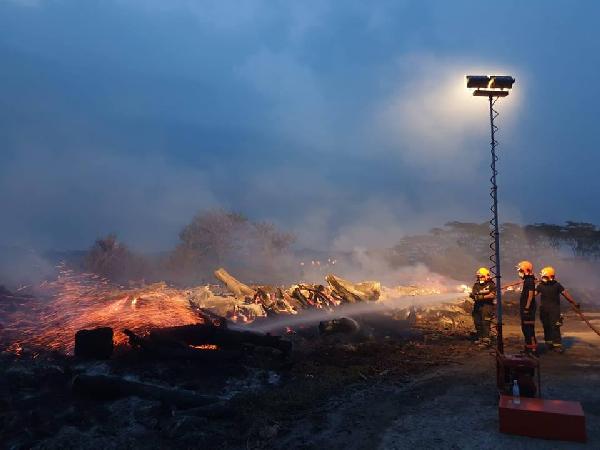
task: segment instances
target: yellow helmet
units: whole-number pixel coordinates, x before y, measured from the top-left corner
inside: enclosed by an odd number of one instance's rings
[[[484,267],[480,267],[476,272],[476,277],[479,278],[490,279],[491,277],[490,273],[491,274],[490,270]]]
[[[520,262],[519,262],[516,267],[519,271],[521,271],[526,274],[533,274],[533,264],[529,261],[525,260]]]
[[[541,278],[555,279],[555,270],[553,267],[549,266],[548,266],[542,269],[540,273]]]

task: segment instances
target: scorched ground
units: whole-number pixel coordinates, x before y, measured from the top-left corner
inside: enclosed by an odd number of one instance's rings
[[[424,305],[405,299],[384,307],[383,299],[349,301],[332,286],[297,286],[287,289],[249,286],[255,295],[235,295],[230,287],[182,291],[165,285],[116,289],[104,281],[64,270],[63,278],[33,294],[2,292],[3,319],[0,394],[0,425],[3,447],[14,448],[414,448],[435,446],[441,448],[488,448],[503,445],[544,448],[538,441],[499,435],[496,431],[492,357],[468,341],[470,326],[469,305],[460,294],[453,294],[454,300],[433,301],[430,296],[441,291],[439,285],[396,289],[395,294],[423,294]],[[562,361],[555,355],[542,355],[543,389],[560,389],[560,394],[573,394],[564,386],[572,386],[586,408],[592,440],[597,440],[600,403],[597,390],[574,379],[583,372],[589,380],[599,375],[598,343],[572,318],[567,318],[566,335],[571,347]],[[188,324],[220,327],[224,319],[228,330],[242,333],[268,328],[274,336],[261,335],[258,341],[247,336],[238,344],[195,346],[176,341],[152,340],[150,331]],[[111,326],[115,331],[115,351],[109,360],[83,360],[72,355],[74,332],[92,326]],[[516,318],[509,317],[509,345],[519,346]],[[271,310],[282,297],[297,311],[275,314]],[[307,305],[294,304],[294,288],[305,292]],[[151,346],[136,345],[123,331],[127,329]],[[286,325],[282,317],[294,318],[293,325]],[[264,345],[264,340],[291,344]],[[213,296],[217,306],[205,309]],[[375,306],[364,309],[362,303],[373,301]],[[311,289],[327,297],[311,296]],[[345,289],[356,290],[356,284],[348,284]],[[296,319],[314,314],[310,321]],[[234,321],[253,321],[243,325]]]

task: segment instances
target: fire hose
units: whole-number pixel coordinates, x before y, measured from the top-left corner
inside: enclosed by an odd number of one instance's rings
[[[523,281],[522,280],[514,283],[502,286],[502,289],[503,291],[508,289],[509,288],[517,286],[523,283]]]
[[[576,304],[571,304],[571,307],[580,318],[583,322],[585,322],[587,326],[599,336],[600,336],[600,330],[593,325],[585,315],[581,312],[580,308],[575,305]]]
[[[595,333],[600,337],[600,330],[592,324],[589,320],[581,311],[579,307],[575,304],[569,302],[572,309],[587,326]],[[519,281],[514,283],[503,286],[501,290],[505,290],[511,287],[517,286],[523,283],[523,281]]]

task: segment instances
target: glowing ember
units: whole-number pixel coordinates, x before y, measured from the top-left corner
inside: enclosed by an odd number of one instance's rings
[[[7,312],[0,322],[0,343],[5,350],[17,355],[33,351],[34,356],[38,350],[55,350],[68,353],[73,351],[75,333],[80,330],[107,327],[113,328],[115,344],[119,345],[127,342],[128,338],[122,331],[127,329],[141,337],[151,329],[195,324],[210,320],[216,327],[221,325],[222,318],[197,311],[211,303],[225,309],[229,321],[246,324],[269,315],[296,315],[307,309],[321,310],[325,312],[354,303],[357,298],[362,299],[358,306],[370,309],[377,301],[392,302],[408,297],[423,296],[456,295],[457,288],[439,277],[428,277],[425,284],[389,287],[381,287],[377,281],[355,284],[332,275],[326,276],[329,286],[300,284],[292,285],[289,289],[257,288],[254,297],[238,298],[231,295],[216,295],[206,286],[188,290],[180,290],[169,286],[165,283],[157,283],[137,289],[127,289],[121,286],[117,286],[95,274],[75,272],[63,264],[57,267],[59,273],[56,280],[42,283],[38,290],[42,293],[36,297],[24,295],[13,296]],[[216,346],[203,346],[193,348],[204,350],[217,350]],[[459,292],[468,292],[468,286],[463,285],[458,288]],[[376,285],[377,297],[369,297]],[[295,334],[294,330],[288,326],[286,334]],[[365,285],[369,286],[369,293],[365,294]]]
[[[41,287],[47,298],[24,310],[19,310],[9,316],[3,332],[6,336],[12,337],[12,344],[6,350],[16,354],[21,354],[24,348],[42,348],[67,352],[72,352],[74,345],[74,334],[81,329],[90,329],[98,327],[112,327],[115,333],[114,338],[117,345],[125,343],[128,339],[121,331],[127,329],[143,334],[151,328],[183,325],[203,322],[191,306],[183,291],[168,287],[165,283],[158,283],[139,289],[123,290],[97,275],[86,273],[77,273],[69,269],[64,265],[60,265],[57,280],[50,282],[44,282]]]
[[[195,349],[204,350],[218,350],[218,346],[213,344],[204,344],[200,345],[190,345],[188,346]]]

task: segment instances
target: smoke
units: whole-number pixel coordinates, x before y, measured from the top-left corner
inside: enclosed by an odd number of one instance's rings
[[[181,228],[195,211],[215,205],[216,201],[206,182],[207,177],[202,171],[174,164],[161,154],[146,153],[141,155],[125,154],[98,148],[82,151],[71,149],[59,151],[41,146],[23,149],[0,168],[0,201],[4,211],[1,228],[4,242],[19,246],[34,246],[42,249],[71,247],[77,249],[86,249],[99,236],[115,230],[122,240],[134,247],[150,251],[160,250],[174,243]]]
[[[470,91],[466,88],[465,75],[484,73],[511,73],[519,79],[519,90],[511,93],[509,102],[501,100],[503,132],[508,133],[518,117],[520,92],[523,88],[522,83],[523,71],[510,67],[492,67],[488,64],[457,58],[452,59],[423,53],[405,55],[398,60],[391,76],[399,81],[391,89],[390,95],[382,100],[374,117],[374,128],[377,132],[376,138],[387,148],[397,148],[404,163],[424,172],[425,178],[455,182],[466,177],[473,177],[488,157],[487,152],[481,152],[482,144],[490,131],[485,127],[488,104],[483,98],[473,98]]]
[[[49,260],[32,249],[26,249],[18,247],[0,246],[0,285],[3,285],[10,290],[14,290],[26,287],[35,287],[45,280],[51,279],[55,277],[56,271],[53,265]]]
[[[450,220],[482,222],[487,219],[489,166],[487,108],[485,99],[473,98],[464,86],[467,73],[508,73],[517,77],[517,87],[506,100],[500,100],[501,141],[520,155],[536,133],[543,134],[530,119],[518,128],[527,130],[527,139],[517,140],[515,122],[522,119],[524,93],[531,104],[552,91],[544,82],[565,73],[562,67],[547,68],[548,55],[540,51],[539,36],[595,54],[593,41],[573,32],[542,33],[526,16],[494,16],[493,24],[447,20],[447,15],[470,17],[471,9],[464,5],[415,7],[414,2],[350,3],[340,8],[334,1],[294,3],[246,0],[233,5],[218,1],[119,0],[99,5],[71,1],[55,2],[16,0],[0,5],[0,47],[6,75],[1,85],[0,134],[4,151],[0,167],[0,202],[3,207],[0,243],[26,247],[87,249],[97,237],[113,232],[135,251],[150,252],[174,248],[179,230],[200,210],[220,207],[273,223],[297,235],[297,247],[340,260],[331,270],[353,280],[376,278],[387,284],[408,283],[437,276],[421,264],[401,269],[391,268],[385,252],[405,236],[421,234]],[[557,192],[553,198],[557,205],[530,218],[535,207],[526,198],[535,186],[501,199],[501,220],[546,220],[545,214],[559,214],[574,202],[561,202]],[[513,53],[509,45],[499,45],[492,64],[488,44],[479,40],[490,25],[521,23],[519,53]],[[548,166],[535,174],[551,182],[564,174],[551,166],[564,147],[534,140]],[[550,107],[542,102],[527,112],[532,117]],[[285,261],[281,265],[293,275],[299,263]],[[548,8],[547,14],[561,18],[562,8]],[[304,265],[306,277],[323,280],[319,270],[314,277]],[[106,29],[114,30],[115,42],[106,39]],[[530,71],[537,78],[535,87],[527,83]],[[17,4],[42,6],[38,8],[17,8]],[[594,176],[580,176],[589,185]]]
[[[273,222],[296,233],[300,246],[338,250],[386,245],[404,233],[434,225],[455,216],[471,218],[475,209],[466,205],[469,181],[480,159],[468,140],[486,129],[476,122],[477,107],[485,114],[485,105],[472,99],[464,89],[464,65],[457,56],[439,57],[428,51],[408,51],[388,43],[378,30],[396,29],[389,17],[390,4],[369,8],[357,1],[342,12],[332,1],[290,6],[282,2],[244,1],[234,7],[210,0],[200,2],[119,0],[99,9],[70,2],[51,2],[36,11],[5,11],[27,25],[38,17],[49,19],[32,23],[36,38],[21,33],[29,26],[7,28],[6,73],[20,75],[3,86],[3,97],[14,110],[6,123],[9,157],[0,170],[0,201],[14,212],[0,225],[4,242],[41,248],[85,248],[97,237],[113,231],[132,248],[147,251],[170,249],[179,230],[200,209],[222,207]],[[333,46],[318,52],[319,43],[330,42],[332,29],[350,49],[359,44],[381,49],[374,61],[360,51],[350,67],[346,50]],[[92,16],[98,28],[72,29],[72,17]],[[350,18],[365,35],[357,38],[344,32]],[[108,43],[99,31],[114,28],[120,45]],[[123,25],[135,20],[142,33],[133,33]]]
[[[578,300],[585,305],[586,302],[594,303],[600,306],[600,299],[597,295],[600,290],[600,280],[597,275],[600,270],[600,264],[598,261],[594,262],[586,261],[558,261],[554,260],[550,260],[557,270],[557,277],[564,287],[572,292],[576,295],[578,294],[584,297]]]

